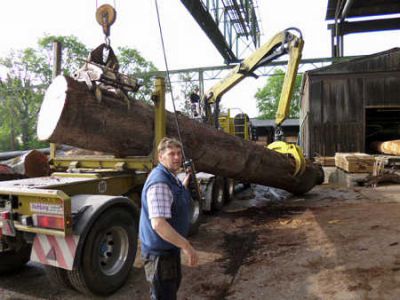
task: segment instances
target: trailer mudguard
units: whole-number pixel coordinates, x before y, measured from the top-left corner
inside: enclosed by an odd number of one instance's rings
[[[126,197],[120,196],[98,195],[76,195],[71,198],[71,202],[73,217],[73,234],[79,236],[79,241],[77,247],[73,265],[75,267],[80,262],[82,250],[87,235],[92,226],[100,215],[104,213],[109,209],[113,207],[123,207],[130,211],[131,211],[133,218],[137,219],[137,224],[139,224],[139,219],[140,213],[139,208],[133,201]]]

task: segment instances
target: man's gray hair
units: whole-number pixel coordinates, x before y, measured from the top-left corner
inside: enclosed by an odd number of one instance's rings
[[[165,137],[161,139],[157,148],[159,154],[162,154],[168,148],[178,148],[183,149],[182,143],[178,140],[174,138],[171,138]]]

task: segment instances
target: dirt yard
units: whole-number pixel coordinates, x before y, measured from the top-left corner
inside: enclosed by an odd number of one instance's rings
[[[193,268],[184,267],[184,277],[178,299],[385,299],[400,299],[400,202],[400,186],[348,189],[324,185],[318,187],[303,197],[287,197],[278,195],[264,187],[256,186],[242,192],[220,213],[206,216],[199,233],[191,239],[200,254],[200,266]],[[43,270],[39,265],[30,264],[19,274],[0,278],[0,299],[88,299],[73,291],[69,290],[57,291],[51,288]],[[149,299],[141,263],[137,261],[128,282],[112,299]]]

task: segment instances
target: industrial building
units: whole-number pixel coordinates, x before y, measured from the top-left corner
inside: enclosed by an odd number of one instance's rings
[[[322,68],[312,70],[305,73],[303,83],[303,94],[301,104],[301,117],[300,124],[301,136],[300,140],[306,156],[313,157],[317,155],[324,156],[333,156],[337,152],[372,152],[369,146],[371,142],[395,139],[399,137],[400,129],[400,48],[390,50],[345,62],[338,63]]]

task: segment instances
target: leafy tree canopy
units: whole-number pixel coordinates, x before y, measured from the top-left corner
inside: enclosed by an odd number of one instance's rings
[[[136,95],[136,99],[146,101],[146,102],[150,101],[153,88],[154,88],[152,80],[150,75],[146,75],[146,73],[157,71],[157,69],[153,63],[147,60],[141,56],[140,52],[135,49],[130,48],[126,47],[118,47],[116,55],[119,61],[120,67],[120,72],[126,74],[145,74],[140,76],[143,81],[143,86],[139,90]]]
[[[257,92],[255,95],[257,107],[260,114],[258,118],[261,119],[275,119],[275,115],[277,111],[278,107],[284,79],[285,73],[282,69],[275,69],[273,75],[268,78],[265,86],[257,90]],[[291,100],[290,108],[288,118],[298,118],[300,110],[301,88],[301,75],[297,75],[296,77],[294,89],[293,94]]]
[[[6,57],[0,58],[0,66],[4,71],[0,79],[0,151],[6,151],[47,147],[47,143],[38,141],[36,134],[37,115],[45,92],[51,81],[53,61],[53,41],[60,41],[63,49],[62,68],[64,74],[69,75],[81,67],[88,56],[90,50],[74,36],[62,36],[46,35],[39,39],[37,48],[28,48],[10,52]],[[121,66],[120,72],[130,75],[137,73],[145,73],[149,71],[156,71],[155,65],[144,59],[137,50],[124,47],[120,47],[116,54]],[[136,96],[137,99],[146,100],[150,99],[152,84],[150,77],[145,77],[143,86]]]

